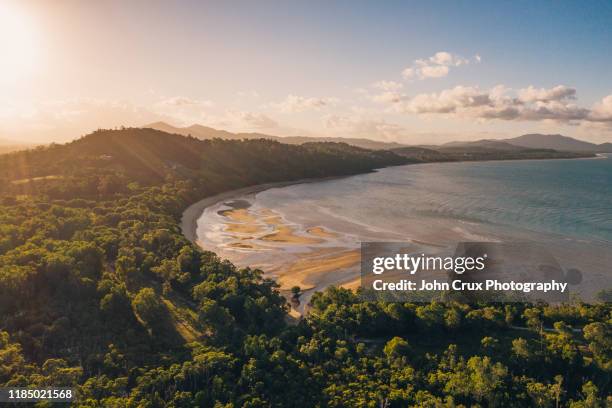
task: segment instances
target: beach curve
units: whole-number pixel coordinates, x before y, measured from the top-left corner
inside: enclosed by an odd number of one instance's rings
[[[289,181],[272,182],[253,185],[227,191],[204,198],[192,204],[183,211],[181,218],[180,227],[183,235],[190,241],[196,244],[198,243],[197,230],[197,221],[201,216],[205,209],[221,202],[246,195],[255,194],[273,188],[278,188],[307,183],[319,182],[337,179],[354,176],[355,175],[338,176],[314,178],[307,178]]]

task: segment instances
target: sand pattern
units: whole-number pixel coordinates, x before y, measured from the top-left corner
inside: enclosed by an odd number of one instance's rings
[[[381,206],[381,211],[374,213],[366,198],[357,196],[359,204],[365,200],[364,211],[355,211],[350,202],[345,203],[354,211],[328,210],[339,203],[332,200],[327,206],[320,206],[309,197],[318,197],[316,187],[313,195],[304,194],[310,187],[279,189],[296,183],[288,182],[252,186],[207,198],[192,205],[184,211],[181,227],[185,236],[204,249],[213,251],[240,267],[250,266],[262,269],[265,275],[276,280],[281,286],[281,290],[291,301],[290,288],[299,285],[303,292],[297,310],[302,310],[312,294],[333,285],[355,289],[359,284],[359,242],[407,242],[414,254],[425,253],[430,255],[452,251],[459,242],[540,242],[557,258],[564,269],[576,268],[584,273],[581,286],[572,287],[572,291],[585,299],[590,299],[602,288],[609,287],[610,265],[612,261],[609,242],[579,239],[510,226],[493,222],[487,223],[437,212],[447,204],[443,197],[431,203],[426,200],[412,200],[396,188],[395,194],[404,198],[399,205],[391,195],[390,203],[397,206],[412,202],[413,210],[403,211],[391,218],[400,207]],[[375,173],[339,181],[324,180],[319,187],[321,192],[329,194],[343,191],[348,194],[361,186],[353,180],[377,178]],[[387,172],[399,172],[398,177],[411,177],[398,168]],[[422,210],[422,205],[433,208],[433,214]],[[390,216],[378,217],[381,212],[388,211]],[[445,191],[453,191],[451,186],[443,185]],[[383,183],[382,195],[389,188]],[[410,167],[411,172],[418,171],[418,166]],[[297,184],[316,180],[304,180]],[[424,195],[430,192],[422,189]]]
[[[199,222],[209,227],[201,229],[198,238],[198,243],[206,249],[210,249],[239,266],[248,266],[262,269],[267,277],[275,279],[280,286],[281,293],[290,298],[291,288],[298,285],[302,292],[299,305],[291,304],[297,314],[303,313],[305,305],[313,293],[331,285],[356,287],[359,283],[359,269],[360,257],[358,241],[323,226],[303,226],[289,221],[281,214],[271,209],[255,206],[247,199],[242,198],[238,200],[228,199],[206,208]]]
[[[303,290],[315,289],[321,281],[329,280],[326,274],[345,268],[354,268],[359,262],[359,253],[357,249],[344,246],[336,246],[339,234],[321,226],[305,228],[287,221],[279,214],[272,210],[265,208],[234,208],[234,203],[230,201],[222,203],[231,208],[218,211],[217,214],[220,218],[224,241],[218,246],[224,248],[231,248],[244,251],[252,251],[256,253],[264,249],[271,249],[284,252],[287,260],[281,264],[266,270],[275,277],[283,290],[289,290],[294,286],[299,286]]]

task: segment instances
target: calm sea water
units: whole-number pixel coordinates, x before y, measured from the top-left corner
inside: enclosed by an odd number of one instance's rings
[[[257,195],[256,204],[281,211],[291,220],[307,225],[328,225],[335,220],[337,230],[349,224],[374,232],[402,236],[426,228],[435,230],[437,222],[444,219],[464,222],[468,225],[488,225],[490,230],[509,230],[534,231],[579,239],[612,242],[612,154],[600,159],[477,162],[415,165],[387,168],[374,173],[329,181],[268,190]]]

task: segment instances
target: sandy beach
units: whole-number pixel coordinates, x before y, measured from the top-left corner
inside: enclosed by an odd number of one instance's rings
[[[191,241],[240,267],[258,268],[280,285],[281,292],[290,300],[292,287],[299,286],[302,292],[299,305],[291,305],[301,315],[312,294],[333,285],[354,289],[360,285],[360,242],[405,242],[413,253],[439,254],[453,251],[459,242],[530,242],[541,243],[545,251],[555,256],[564,270],[577,269],[584,272],[581,284],[571,288],[584,299],[590,299],[608,282],[610,258],[608,242],[522,228],[494,221],[482,222],[470,218],[472,212],[481,217],[503,213],[517,217],[533,217],[532,211],[522,211],[521,203],[511,205],[498,199],[507,193],[500,190],[491,195],[491,184],[484,191],[477,182],[469,185],[450,182],[458,171],[491,167],[498,172],[532,165],[539,169],[543,164],[518,162],[514,165],[492,162],[471,164],[424,164],[385,169],[375,173],[324,183],[314,183],[330,179],[312,179],[256,185],[230,191],[200,200],[184,211],[181,225],[182,231]],[[535,206],[549,196],[540,197],[537,189],[528,191],[534,195]],[[504,179],[504,188],[514,187],[513,181]],[[530,170],[529,177],[536,173]]]
[[[191,205],[183,212],[181,220],[181,230],[184,236],[192,242],[197,243],[197,221],[205,209],[220,202],[230,200],[237,197],[253,194],[272,188],[278,188],[298,184],[316,182],[340,178],[342,177],[328,177],[326,178],[312,178],[290,181],[267,183],[249,186],[224,192],[213,196],[207,197]]]
[[[359,250],[353,246],[336,245],[340,234],[322,226],[313,226],[303,229],[285,220],[281,214],[266,208],[254,210],[244,198],[272,188],[278,188],[298,184],[325,181],[339,177],[316,179],[304,179],[288,182],[269,183],[251,186],[226,192],[202,199],[188,207],[183,213],[181,221],[182,232],[188,239],[203,248],[213,250],[221,257],[226,257],[240,266],[251,266],[263,269],[267,277],[273,278],[279,283],[281,292],[289,299],[291,287],[299,286],[302,290],[301,302],[299,306],[294,305],[292,312],[298,316],[304,312],[304,307],[314,292],[331,285],[340,285],[355,288],[359,285],[358,267],[360,260]],[[223,232],[224,244],[215,246],[198,235],[198,221],[206,210],[210,212],[216,217],[216,226]],[[283,261],[273,265],[259,261],[261,253],[268,250],[283,250]]]

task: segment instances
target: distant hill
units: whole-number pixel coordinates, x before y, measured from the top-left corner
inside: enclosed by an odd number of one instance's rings
[[[390,151],[405,157],[410,160],[418,162],[422,162],[467,161],[498,160],[546,159],[563,158],[571,158],[588,157],[594,154],[586,151],[581,152],[559,151],[551,149],[536,149],[512,145],[504,141],[490,140],[481,140],[472,142],[452,142],[439,146],[412,146],[393,149]]]
[[[158,130],[172,134],[177,134],[185,136],[192,136],[201,140],[207,140],[215,138],[234,140],[246,138],[249,139],[255,137],[238,137],[238,135],[227,131],[215,129],[201,125],[195,124],[188,127],[176,127],[162,121],[152,123],[142,126],[142,128],[148,128]]]
[[[284,137],[276,136],[259,133],[234,133],[197,124],[192,125],[188,127],[175,127],[164,122],[156,122],[141,126],[144,128],[149,128],[186,136],[189,135],[202,140],[206,140],[216,138],[231,140],[254,139],[266,139],[278,141],[287,144],[300,144],[312,142],[322,142],[345,143],[354,146],[374,150],[386,150],[406,146],[398,143],[377,141],[369,139],[356,138],[322,137],[290,136]]]
[[[376,142],[365,139],[321,138],[295,137],[290,138],[272,137],[256,133],[233,133],[197,125],[178,130],[192,136],[184,136],[166,123],[152,124],[166,131],[149,128],[128,128],[120,130],[99,130],[67,144],[57,144],[0,155],[0,184],[4,181],[14,185],[50,184],[69,179],[77,180],[88,190],[104,176],[121,176],[115,183],[128,185],[119,180],[134,180],[146,184],[158,184],[168,179],[197,180],[206,179],[208,185],[215,185],[215,180],[235,180],[229,184],[242,185],[262,180],[287,179],[279,174],[285,171],[296,171],[291,177],[317,177],[325,175],[353,174],[391,165],[426,162],[589,157],[592,153],[586,150],[575,152],[516,146],[505,141],[484,140],[473,142],[454,142],[439,146],[404,146],[389,148],[390,144],[381,142],[387,149],[371,150],[349,144],[353,140],[380,147]],[[294,161],[301,165],[284,168]]]
[[[498,140],[482,139],[484,140],[465,142],[450,142],[439,146],[438,149],[445,150],[467,150],[471,151],[478,150],[490,150],[513,151],[520,151],[526,149],[523,147],[508,143],[508,142]]]
[[[287,137],[279,137],[277,140],[283,143],[296,144],[301,144],[311,142],[346,143],[350,145],[366,149],[375,150],[387,150],[407,146],[405,145],[393,142],[382,142],[369,139],[355,138],[327,137],[314,137],[292,136]]]
[[[407,158],[415,162],[428,162],[447,161],[449,160],[448,156],[433,148],[428,147],[412,146],[411,146],[392,149],[392,152]]]
[[[0,184],[27,185],[44,180],[44,184],[65,183],[69,178],[83,184],[83,189],[89,191],[100,182],[100,178],[112,175],[118,184],[129,180],[148,185],[157,185],[169,179],[191,180],[221,189],[237,185],[244,186],[258,182],[361,173],[385,166],[410,163],[408,159],[388,151],[373,151],[352,146],[345,143],[331,143],[313,142],[300,145],[291,145],[264,139],[226,140],[217,138],[204,140],[147,128],[127,128],[119,130],[99,130],[67,144],[59,144],[18,152],[0,155]]]
[[[551,150],[566,152],[599,153],[600,152],[612,152],[612,143],[595,144],[560,135],[532,134],[527,134],[518,137],[499,140],[485,139],[474,141],[465,141],[451,142],[436,146],[422,146],[424,147],[440,151],[455,152],[467,152],[474,153],[486,151],[495,151],[516,152],[525,151],[526,149]]]
[[[611,153],[612,151],[612,143],[603,143],[599,145],[598,145],[600,152],[605,153]]]
[[[0,138],[0,154],[7,153],[15,151],[22,150],[33,147],[34,145],[6,139]]]
[[[558,134],[526,134],[521,136],[509,139],[505,139],[504,141],[513,145],[530,148],[539,148],[552,149],[562,151],[591,152],[612,152],[612,144],[610,143],[596,144],[575,139],[571,137],[565,136]]]
[[[612,143],[594,144],[558,134],[553,135],[541,134],[527,134],[514,138],[500,140],[484,139],[476,141],[455,141],[439,145],[425,145],[417,147],[439,151],[443,150],[453,153],[467,152],[471,153],[495,151],[518,152],[525,148],[536,149],[549,149],[568,152],[608,153],[612,151]],[[311,142],[325,142],[346,143],[353,146],[374,150],[386,150],[404,148],[410,145],[391,142],[385,142],[362,138],[319,137],[291,136],[282,137],[259,133],[234,133],[197,124],[186,127],[176,127],[164,122],[154,122],[141,127],[149,128],[186,136],[190,135],[198,139],[205,140],[219,138],[228,140],[257,139],[266,139],[278,141],[282,143],[298,145]]]

